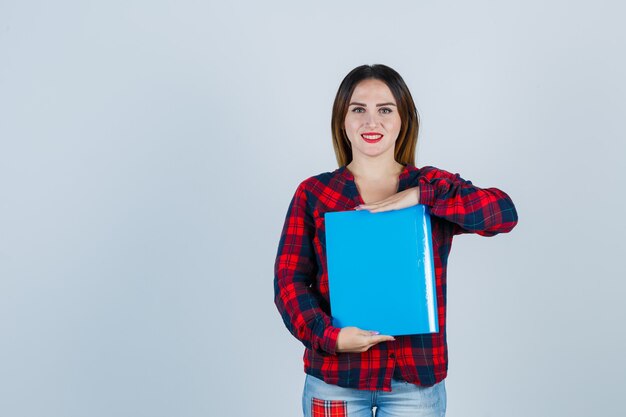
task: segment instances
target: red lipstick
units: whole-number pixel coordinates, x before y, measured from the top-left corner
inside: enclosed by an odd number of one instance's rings
[[[380,133],[376,132],[366,132],[361,134],[362,139],[368,143],[375,143],[379,142],[382,138],[384,136]]]

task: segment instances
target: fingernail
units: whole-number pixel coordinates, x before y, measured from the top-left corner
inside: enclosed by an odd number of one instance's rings
[[[372,334],[380,334],[380,332],[378,331],[372,331]]]

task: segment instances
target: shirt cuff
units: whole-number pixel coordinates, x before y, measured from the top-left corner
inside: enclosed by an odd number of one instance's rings
[[[341,329],[341,328],[330,326],[324,330],[324,334],[321,348],[332,355],[336,354],[337,343],[338,335]]]
[[[427,182],[424,182],[419,185],[419,204],[422,204],[431,207],[434,205],[435,199],[435,186]]]

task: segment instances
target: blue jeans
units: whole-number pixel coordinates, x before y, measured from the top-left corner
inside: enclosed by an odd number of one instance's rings
[[[392,379],[391,392],[379,390],[374,391],[360,390],[329,384],[318,378],[306,374],[302,400],[304,417],[370,417],[374,415],[372,408],[376,407],[375,417],[444,417],[446,409],[446,397],[445,380],[429,387],[418,386],[405,381]]]

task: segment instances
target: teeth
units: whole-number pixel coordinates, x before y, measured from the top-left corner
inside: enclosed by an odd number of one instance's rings
[[[364,138],[369,139],[377,139],[382,137],[382,135],[362,135]]]

